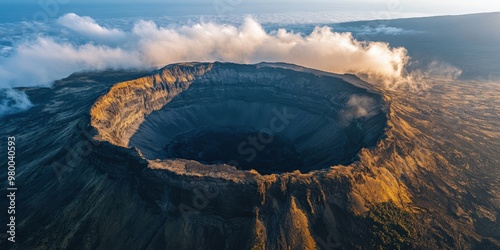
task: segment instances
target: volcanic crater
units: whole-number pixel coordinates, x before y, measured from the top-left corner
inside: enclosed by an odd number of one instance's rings
[[[253,169],[262,174],[269,174],[296,171],[307,172],[337,165],[347,165],[353,162],[362,148],[375,146],[377,141],[383,136],[387,122],[383,99],[374,91],[346,81],[346,76],[318,74],[287,69],[287,64],[238,65],[227,63],[193,63],[171,65],[157,71],[149,76],[117,84],[105,95],[98,100],[92,109],[92,124],[98,131],[101,138],[121,147],[135,147],[146,160],[194,160],[206,166],[226,164],[241,170]]]
[[[496,101],[495,89],[454,81],[421,95],[403,91],[389,91],[367,83],[352,75],[339,75],[282,63],[263,63],[252,65],[225,63],[184,63],[170,65],[155,71],[115,71],[78,73],[56,82],[53,88],[31,88],[25,90],[35,106],[24,113],[4,118],[0,132],[4,138],[15,134],[19,175],[26,184],[16,197],[20,215],[18,225],[19,249],[372,249],[378,246],[387,249],[490,249],[498,249],[498,202],[481,185],[490,185],[492,192],[496,192],[492,173],[498,164],[494,133],[489,126],[498,120],[494,109],[471,108],[471,99],[487,107]],[[488,99],[480,100],[469,95],[455,95],[450,99],[449,93],[470,93],[479,90]],[[475,149],[468,149],[468,137],[480,142]],[[469,114],[465,123],[456,123],[456,117]],[[8,249],[7,243],[0,240],[0,249]],[[484,157],[458,157],[457,153]],[[478,117],[484,125],[478,126]]]

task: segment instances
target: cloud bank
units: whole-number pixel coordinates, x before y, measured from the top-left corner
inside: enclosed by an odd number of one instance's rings
[[[335,73],[349,73],[358,75],[393,88],[404,82],[409,82],[412,78],[404,71],[409,59],[406,49],[402,47],[392,48],[387,43],[358,41],[348,32],[339,33],[334,31],[329,27],[317,27],[309,34],[294,33],[281,28],[267,33],[259,22],[248,17],[241,25],[230,25],[211,22],[201,22],[183,26],[167,27],[158,26],[155,22],[142,20],[136,22],[130,30],[104,27],[98,24],[94,19],[70,13],[59,18],[56,22],[66,36],[59,37],[43,35],[23,42],[16,46],[13,53],[8,57],[0,57],[0,88],[6,88],[26,86],[50,86],[54,80],[60,79],[78,71],[91,70],[161,67],[173,63],[191,61],[227,61],[239,63],[278,62],[287,62]]]
[[[404,72],[404,67],[408,60],[407,51],[403,48],[391,48],[387,43],[377,42],[363,42],[355,40],[350,33],[338,33],[327,27],[316,27],[312,33],[308,34],[295,33],[281,29],[267,33],[259,23],[251,18],[247,18],[241,26],[236,26],[205,22],[173,28],[160,27],[152,21],[139,21],[128,31],[103,27],[89,17],[81,17],[75,14],[68,14],[58,19],[57,23],[76,36],[87,37],[86,41],[71,41],[42,36],[19,45],[11,57],[3,59],[0,68],[1,86],[7,87],[42,85],[50,85],[52,81],[66,76],[76,71],[113,68],[150,67],[159,67],[172,63],[188,61],[228,61],[240,63],[257,63],[263,61],[282,61],[336,73],[353,73],[393,81],[400,79]]]

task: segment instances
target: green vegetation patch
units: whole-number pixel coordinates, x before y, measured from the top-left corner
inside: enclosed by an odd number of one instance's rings
[[[370,231],[372,237],[370,243],[373,249],[405,249],[412,248],[412,242],[417,236],[416,223],[416,219],[412,213],[403,210],[399,208],[394,204],[389,202],[374,205],[371,209],[365,216],[370,226],[371,226]]]

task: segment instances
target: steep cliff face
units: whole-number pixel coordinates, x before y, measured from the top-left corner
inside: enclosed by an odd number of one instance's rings
[[[173,98],[181,92],[189,87],[190,83],[198,76],[202,75],[209,70],[213,66],[210,64],[193,66],[187,65],[184,67],[178,65],[156,72],[149,76],[117,84],[110,89],[110,93],[106,96],[98,100],[91,110],[92,121],[92,125],[98,129],[102,138],[120,146],[127,146],[130,135],[126,130],[141,122],[143,118],[152,112],[161,108]]]
[[[425,116],[434,111],[423,104],[427,98],[409,98],[402,93],[380,92],[353,76],[341,76],[284,64],[241,65],[216,63],[191,63],[172,65],[151,73],[102,72],[98,74],[76,75],[57,83],[54,89],[26,90],[36,105],[49,98],[51,103],[37,105],[27,114],[6,118],[2,133],[17,134],[20,142],[20,177],[26,185],[20,193],[19,249],[217,249],[303,249],[372,248],[376,246],[391,248],[445,248],[498,247],[497,217],[499,205],[491,193],[466,187],[464,171],[438,142],[446,140],[425,131],[431,127]],[[249,154],[239,152],[239,144],[251,145],[250,135],[265,149],[254,148],[257,155],[248,165]],[[288,156],[287,151],[303,164],[296,165],[286,161],[287,157],[266,166],[274,155]],[[284,112],[291,116],[287,124],[282,120]],[[485,165],[495,161],[485,153]],[[467,193],[474,193],[474,198],[465,203]],[[278,163],[288,167],[271,168]],[[17,127],[21,120],[27,128]]]

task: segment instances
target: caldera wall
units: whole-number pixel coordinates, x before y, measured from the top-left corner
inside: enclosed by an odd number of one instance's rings
[[[156,72],[152,76],[117,84],[92,107],[92,124],[99,132],[101,138],[120,146],[138,148],[146,159],[186,158],[208,164],[225,163],[244,169],[254,168],[263,173],[290,171],[298,169],[304,172],[340,164],[348,164],[353,161],[361,148],[374,146],[383,133],[387,121],[380,96],[335,77],[315,75],[311,73],[254,65],[216,64],[192,64],[168,66]],[[177,143],[181,149],[193,144],[192,148],[173,155],[172,145]],[[231,153],[214,156],[214,152],[226,151]],[[207,145],[198,145],[205,140]]]

